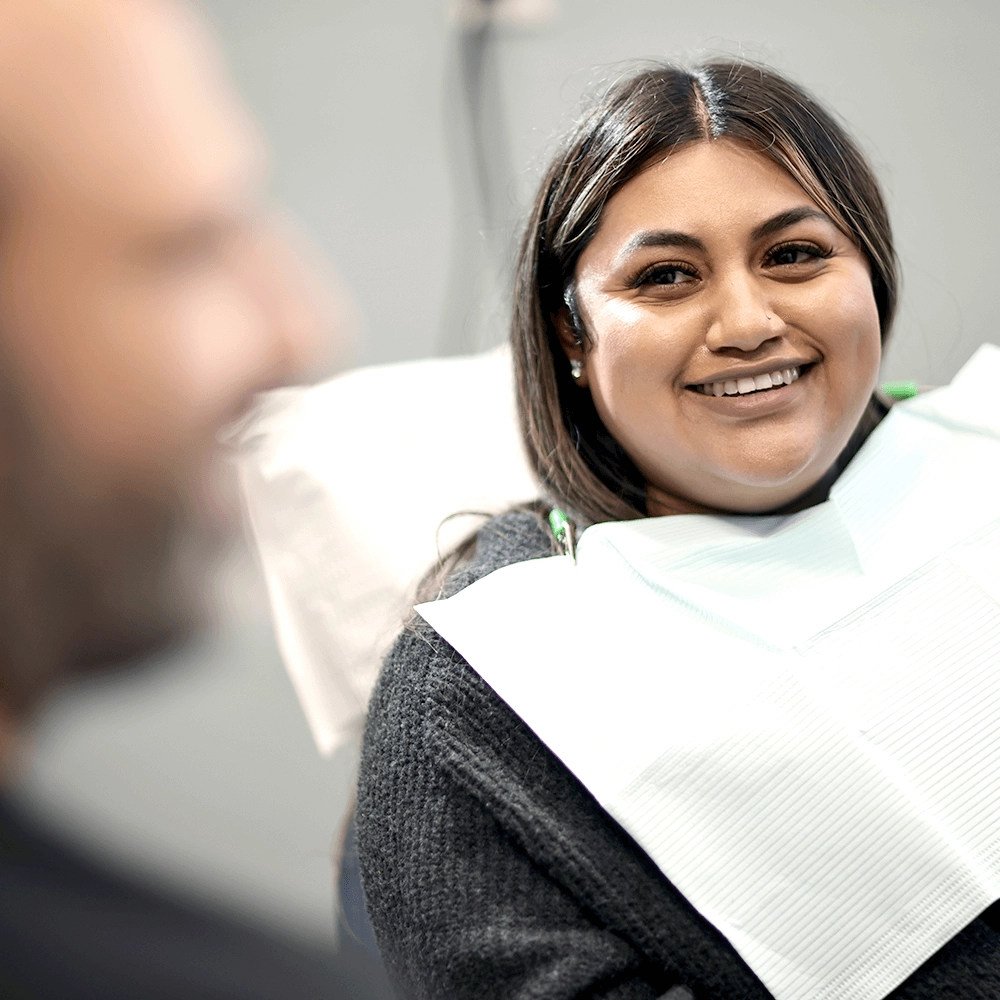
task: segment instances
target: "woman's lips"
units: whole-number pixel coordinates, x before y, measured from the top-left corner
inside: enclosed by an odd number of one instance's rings
[[[696,391],[717,397],[751,394],[755,392],[768,391],[775,387],[790,385],[800,377],[801,366],[793,366],[754,376],[700,384],[691,387]]]
[[[721,382],[694,385],[687,388],[695,395],[704,398],[708,404],[728,410],[757,409],[800,395],[800,381],[808,378],[809,373],[816,363],[812,363],[790,369],[780,369],[781,381],[777,382],[773,373],[751,379],[729,380]],[[717,391],[721,385],[722,393]],[[789,378],[784,377],[789,371]]]

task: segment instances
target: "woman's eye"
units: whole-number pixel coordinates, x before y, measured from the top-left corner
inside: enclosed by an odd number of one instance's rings
[[[773,265],[795,265],[809,262],[829,256],[817,247],[798,245],[790,245],[775,249],[769,256],[769,262]]]
[[[675,285],[692,281],[694,276],[688,272],[676,266],[662,266],[653,269],[645,274],[640,280],[639,285]]]

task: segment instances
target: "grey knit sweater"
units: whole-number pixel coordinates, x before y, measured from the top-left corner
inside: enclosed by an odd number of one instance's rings
[[[419,619],[401,636],[387,660],[370,705],[357,799],[358,842],[366,903],[389,973],[405,997],[545,1000],[588,998],[652,1000],[665,994],[709,1000],[765,1000],[771,995],[721,934],[696,911],[556,757],[441,637]],[[892,1000],[998,1000],[1000,996],[1000,942],[993,909],[965,929],[894,992]],[[549,539],[533,514],[513,513],[491,521],[480,533],[474,557],[448,583],[451,594],[506,564],[551,554]],[[567,628],[588,609],[562,607],[552,594],[553,628]]]

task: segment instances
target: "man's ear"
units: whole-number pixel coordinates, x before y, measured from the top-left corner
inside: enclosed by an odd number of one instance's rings
[[[572,368],[579,364],[580,375],[573,380],[579,386],[584,387],[588,386],[588,376],[586,362],[586,350],[579,333],[572,321],[568,307],[564,307],[560,309],[555,318],[555,326],[557,335],[564,354]]]

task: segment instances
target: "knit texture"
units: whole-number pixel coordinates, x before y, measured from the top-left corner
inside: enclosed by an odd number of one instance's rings
[[[463,998],[655,1000],[673,987],[686,986],[697,1000],[765,1000],[771,995],[722,935],[697,912],[580,783],[446,641],[418,618],[404,631],[386,661],[370,705],[361,764],[357,806],[358,844],[366,905],[389,973],[402,996],[416,1000]],[[1000,934],[978,918],[891,994],[892,1000],[996,1000],[1000,995]],[[534,514],[515,512],[493,520],[480,532],[472,559],[448,580],[445,597],[507,564],[552,554],[548,536]],[[571,627],[588,609],[560,607],[558,594],[552,594],[553,628]],[[665,717],[677,706],[663,705]]]

